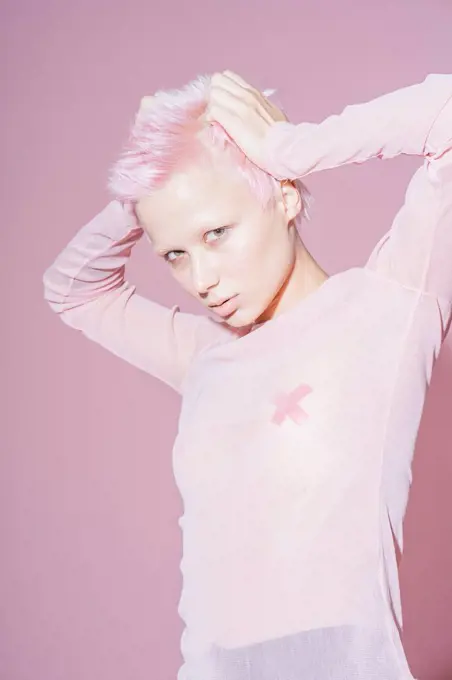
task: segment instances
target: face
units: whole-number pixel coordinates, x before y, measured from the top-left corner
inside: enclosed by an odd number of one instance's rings
[[[140,200],[136,208],[137,215],[156,253],[165,259],[172,275],[183,288],[209,309],[211,314],[223,319],[232,327],[241,327],[272,318],[275,304],[293,267],[295,255],[294,238],[295,227],[291,222],[300,209],[298,192],[293,186],[285,194],[280,190],[275,206],[263,209],[246,182],[225,164],[206,162],[174,174],[164,187]],[[217,307],[211,307],[229,298],[233,299]]]

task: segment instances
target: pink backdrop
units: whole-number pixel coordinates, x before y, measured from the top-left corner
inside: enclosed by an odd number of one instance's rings
[[[176,431],[179,398],[166,387],[67,328],[51,312],[42,298],[42,273],[77,230],[106,203],[106,170],[121,148],[141,96],[159,88],[178,87],[196,75],[230,67],[261,88],[276,86],[292,120],[318,120],[346,105],[419,80],[430,72],[451,72],[452,5],[449,0],[380,0],[373,2],[303,0],[205,0],[189,1],[4,0],[0,12],[3,82],[7,92],[2,104],[3,282],[2,330],[3,418],[1,513],[0,672],[1,680],[172,680],[181,662],[179,643],[182,625],[176,610],[180,591],[181,536],[177,520],[183,508],[171,471],[171,447]],[[406,549],[401,568],[406,650],[414,675],[422,680],[452,679],[452,561],[451,528],[452,344],[449,340],[438,362],[419,437],[414,466],[414,481],[405,525]],[[307,183],[317,198],[314,222],[304,232],[308,245],[330,273],[361,263],[394,217],[418,160],[406,157],[383,163],[376,161],[315,176]],[[141,292],[191,311],[202,311],[174,283],[143,240],[136,248],[127,272]]]

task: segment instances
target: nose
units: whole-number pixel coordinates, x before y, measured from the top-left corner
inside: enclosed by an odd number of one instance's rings
[[[195,291],[202,299],[206,296],[211,288],[216,286],[218,283],[218,272],[216,267],[214,267],[212,261],[207,257],[199,256],[192,258],[192,283]]]

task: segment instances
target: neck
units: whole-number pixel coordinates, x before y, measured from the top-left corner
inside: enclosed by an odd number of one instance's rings
[[[267,308],[262,316],[255,322],[260,324],[285,312],[291,309],[299,302],[322,286],[325,281],[330,277],[327,274],[307,249],[294,226],[294,245],[295,255],[293,265],[283,285],[275,297],[271,305]]]

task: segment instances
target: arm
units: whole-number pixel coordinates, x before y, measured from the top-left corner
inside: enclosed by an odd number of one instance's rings
[[[340,115],[332,115],[319,124],[278,122],[270,128],[265,144],[266,170],[279,179],[302,177],[310,173],[351,163],[361,163],[371,158],[387,159],[402,154],[412,154],[424,157],[424,162],[414,175],[408,187],[403,205],[396,216],[390,229],[375,247],[366,266],[410,288],[436,296],[445,310],[450,309],[452,301],[452,75],[431,74],[422,82],[379,97],[366,103],[347,106]]]
[[[143,236],[143,230],[138,226],[131,210],[113,200],[96,216],[78,232],[43,275],[44,296],[50,306],[66,324],[81,331],[89,338],[135,366],[161,380],[179,392],[189,364],[201,349],[225,337],[228,332],[221,324],[205,316],[181,313],[178,307],[167,308],[137,294],[134,286],[125,279],[125,266],[135,244]]]

